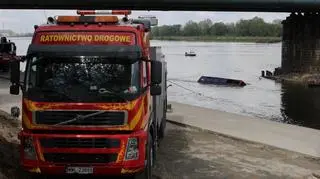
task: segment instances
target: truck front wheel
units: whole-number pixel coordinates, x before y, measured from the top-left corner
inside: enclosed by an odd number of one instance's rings
[[[154,163],[153,154],[154,150],[153,149],[153,141],[152,136],[149,132],[146,152],[146,163],[147,161],[145,168],[143,172],[135,176],[134,179],[151,179],[152,177],[152,168]]]

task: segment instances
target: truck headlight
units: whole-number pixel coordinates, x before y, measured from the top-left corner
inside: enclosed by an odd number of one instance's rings
[[[30,160],[36,160],[36,155],[35,148],[34,146],[32,137],[25,137],[23,140],[23,144],[24,158]]]
[[[126,160],[137,160],[139,157],[138,140],[137,138],[136,138],[129,138],[127,144],[125,159]]]

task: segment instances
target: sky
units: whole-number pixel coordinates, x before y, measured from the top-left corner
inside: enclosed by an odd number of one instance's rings
[[[176,11],[133,11],[131,17],[136,17],[140,15],[155,15],[159,20],[159,25],[169,24],[167,25],[176,24],[185,24],[188,20],[199,21],[209,18],[214,22],[235,22],[241,19],[250,19],[256,16],[263,18],[266,22],[271,22],[275,19],[284,19],[290,14],[286,13],[273,13],[251,12],[216,12]],[[62,15],[75,15],[77,10],[0,10],[0,29],[10,29],[18,33],[33,32],[33,25],[39,25],[46,22],[47,17],[51,16]]]

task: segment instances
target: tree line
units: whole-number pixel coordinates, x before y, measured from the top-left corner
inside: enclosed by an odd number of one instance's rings
[[[258,17],[254,17],[254,18],[247,20],[242,19],[235,23],[228,23],[218,22],[214,23],[209,18],[199,22],[189,21],[184,25],[179,24],[173,25],[165,25],[161,26],[153,27],[152,32],[152,36],[156,37],[173,36],[237,36],[242,37],[240,36],[265,37],[280,37],[282,34],[282,27],[281,20],[275,20],[271,23],[265,22],[262,18]]]

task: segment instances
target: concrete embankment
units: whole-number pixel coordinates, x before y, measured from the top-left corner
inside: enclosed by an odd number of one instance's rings
[[[174,102],[169,102],[172,104],[173,112],[168,114],[168,118],[171,122],[186,125],[213,132],[240,139],[265,144],[276,147],[305,154],[316,158],[320,157],[320,131],[308,128],[292,125],[275,122],[267,120],[254,118],[205,108],[188,105]]]

